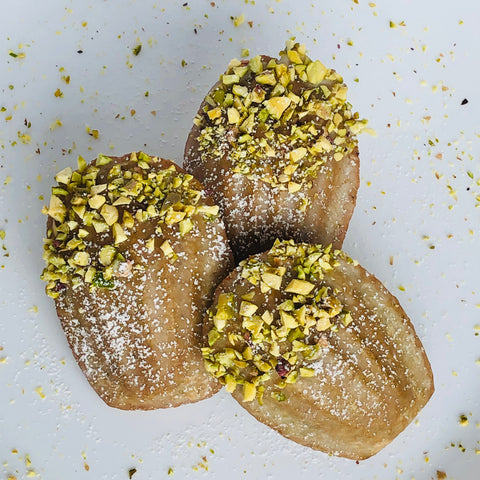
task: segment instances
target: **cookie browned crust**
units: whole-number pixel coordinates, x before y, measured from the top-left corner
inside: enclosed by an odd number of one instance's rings
[[[365,124],[352,109],[346,98],[347,89],[341,76],[318,61],[313,61],[306,55],[304,46],[288,42],[279,59],[259,55],[248,61],[232,61],[227,71],[211,89],[202,103],[186,143],[184,165],[187,170],[199,179],[220,206],[233,252],[237,260],[270,248],[276,238],[293,239],[297,241],[331,244],[336,248],[341,248],[355,205],[359,181],[359,159],[356,135]]]
[[[219,286],[205,322],[206,345],[203,350],[207,370],[218,379],[242,406],[260,421],[273,428],[286,437],[306,446],[332,454],[358,460],[374,455],[405,429],[427,402],[434,390],[432,371],[424,350],[411,322],[395,297],[373,276],[342,252],[329,247],[285,241],[276,243],[270,251],[251,257],[240,264]]]
[[[47,264],[41,277],[48,282],[47,293],[55,299],[57,312],[74,356],[89,382],[103,400],[111,406],[123,409],[147,409],[171,407],[207,398],[218,390],[218,384],[204,371],[200,345],[202,316],[211,300],[215,287],[231,268],[231,255],[218,209],[198,181],[171,162],[139,152],[119,157],[100,156],[89,165],[80,157],[78,170],[66,169],[57,174],[50,205],[45,211],[48,216],[44,258]]]

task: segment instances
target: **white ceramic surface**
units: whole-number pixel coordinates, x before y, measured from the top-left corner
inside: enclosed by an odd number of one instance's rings
[[[58,479],[133,480],[176,478],[399,480],[449,479],[474,480],[480,479],[480,207],[480,96],[478,82],[480,71],[480,3],[474,0],[376,0],[264,1],[236,0],[191,0],[187,2],[140,0],[1,0],[0,25],[0,229],[0,311],[0,479]],[[349,87],[349,100],[378,136],[361,135],[361,183],[357,205],[343,248],[385,283],[398,298],[412,320],[431,360],[437,386],[434,396],[415,421],[393,443],[371,459],[358,463],[312,451],[281,437],[251,417],[224,392],[204,402],[175,409],[149,412],[125,412],[108,408],[91,389],[73,359],[39,275],[43,267],[42,252],[45,219],[39,210],[47,203],[54,174],[65,166],[75,166],[78,154],[90,160],[99,152],[118,155],[139,149],[180,162],[190,124],[202,97],[230,60],[249,48],[250,54],[277,54],[291,35],[306,45],[311,56],[340,71]],[[461,425],[461,415],[467,416],[468,425]]]

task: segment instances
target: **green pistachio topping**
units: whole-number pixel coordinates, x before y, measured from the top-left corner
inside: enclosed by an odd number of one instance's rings
[[[113,162],[111,157],[100,155],[90,166],[79,156],[77,171],[67,168],[55,175],[59,186],[53,187],[49,205],[41,211],[49,217],[47,236],[44,242],[44,259],[46,263],[41,278],[47,282],[46,291],[49,296],[57,298],[67,283],[75,287],[88,283],[92,288],[115,288],[115,277],[126,276],[139,266],[133,267],[129,256],[127,240],[136,225],[149,221],[156,222],[155,234],[161,236],[163,224],[177,227],[180,238],[194,231],[193,215],[200,215],[208,221],[218,217],[218,207],[199,203],[202,193],[192,186],[192,176],[178,171],[174,164],[165,169],[154,168],[159,159],[140,152],[135,152],[122,162]],[[146,250],[162,252],[171,262],[178,258],[167,240],[152,237],[145,241]]]
[[[243,389],[243,401],[251,401],[256,398],[261,404],[266,380],[274,379],[275,389],[270,395],[280,401],[285,400],[286,394],[282,389],[287,385],[315,375],[315,371],[310,365],[321,356],[326,334],[348,326],[352,321],[352,316],[337,297],[337,292],[323,282],[325,274],[339,267],[338,257],[351,261],[342,252],[318,245],[297,244],[292,241],[281,241],[277,240],[265,260],[257,255],[241,262],[239,276],[232,286],[233,291],[221,293],[216,302],[208,311],[209,332],[208,337],[208,347],[202,348],[206,369],[232,392],[240,385]]]
[[[341,76],[318,61],[313,61],[305,54],[305,46],[288,40],[285,50],[280,52],[280,60],[257,56],[247,61],[233,60],[216,88],[206,97],[203,112],[196,117],[194,122],[200,130],[198,141],[202,160],[216,158],[220,161],[226,154],[234,172],[256,178],[274,187],[294,194],[312,186],[312,179],[318,175],[322,166],[329,159],[340,161],[357,146],[356,136],[367,123],[356,114],[351,112],[351,106],[346,100],[347,89]]]

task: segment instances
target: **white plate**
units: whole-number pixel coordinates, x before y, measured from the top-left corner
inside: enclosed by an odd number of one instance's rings
[[[91,2],[52,0],[45,2],[3,0],[0,18],[0,228],[6,235],[0,242],[0,478],[129,479],[129,469],[134,480],[169,478],[196,478],[395,479],[416,480],[441,478],[478,479],[480,468],[480,307],[479,266],[480,183],[479,4],[476,0],[451,2],[434,0],[368,1],[188,1],[103,1]],[[67,166],[75,166],[78,154],[90,160],[100,152],[118,155],[139,149],[181,162],[184,143],[194,115],[203,95],[232,58],[249,48],[250,54],[277,54],[291,35],[307,45],[309,55],[340,71],[349,87],[349,99],[378,135],[361,137],[361,184],[358,201],[344,247],[396,295],[411,318],[432,362],[437,392],[415,422],[378,455],[359,464],[309,450],[278,435],[252,418],[225,393],[194,405],[154,412],[126,412],[108,408],[94,393],[73,360],[50,299],[46,297],[40,277],[45,219],[39,212],[49,196],[54,173]],[[139,44],[143,46],[137,57],[132,50]],[[468,425],[460,425],[461,415],[467,416]],[[244,18],[236,27],[231,17]]]

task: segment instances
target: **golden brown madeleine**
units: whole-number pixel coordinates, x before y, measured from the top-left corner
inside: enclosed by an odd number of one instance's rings
[[[259,55],[248,61],[232,60],[226,72],[212,88],[201,105],[186,143],[184,167],[201,181],[220,206],[234,254],[237,260],[270,248],[276,238],[291,238],[297,241],[331,244],[336,248],[341,248],[355,204],[359,181],[359,161],[356,135],[365,125],[346,100],[347,89],[341,76],[318,61],[311,61],[305,53],[305,47],[287,41],[287,46],[278,59]]]
[[[46,292],[55,299],[57,312],[75,358],[92,386],[107,404],[121,409],[148,409],[169,407],[200,400],[210,396],[218,390],[218,384],[204,371],[200,345],[202,319],[216,286],[231,268],[231,255],[217,207],[207,195],[198,181],[171,162],[139,152],[121,157],[108,157],[101,155],[89,165],[80,157],[78,171],[67,168],[58,173],[49,206],[44,213],[48,214],[44,258],[47,264],[41,277],[48,282]]]
[[[275,243],[271,250],[243,261],[218,287],[205,323],[205,338],[209,340],[203,351],[207,370],[220,381],[242,406],[259,420],[296,442],[330,454],[356,459],[364,459],[376,453],[395,438],[414,418],[433,393],[433,377],[428,359],[411,323],[395,297],[373,276],[342,252],[329,247],[285,241]]]

